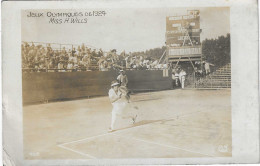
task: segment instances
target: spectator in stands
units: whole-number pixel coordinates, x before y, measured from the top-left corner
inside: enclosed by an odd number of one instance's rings
[[[72,52],[70,48],[68,51],[68,56],[71,57],[72,56]]]
[[[76,54],[76,51],[75,46],[72,51],[72,55]]]
[[[71,54],[73,55],[70,57],[69,56],[69,61],[73,62],[74,64],[77,63],[77,58],[75,54]]]
[[[39,64],[39,69],[42,70],[46,69],[45,63],[43,62]]]
[[[101,49],[99,49],[98,54],[97,53],[98,57],[103,57],[104,55],[103,54],[103,50]]]
[[[168,68],[168,64],[163,64],[163,67],[161,68],[166,69]]]
[[[129,56],[125,58],[126,68],[127,69],[131,68],[130,67],[130,63],[129,58],[130,60]]]
[[[86,51],[85,50],[85,47],[84,43],[82,43],[81,48],[82,52]]]
[[[104,71],[105,69],[103,62],[105,61],[103,61],[99,63],[99,71]]]
[[[96,49],[94,49],[91,54],[92,57],[96,57],[97,56]]]
[[[71,72],[74,67],[74,65],[72,61],[69,61],[68,65],[67,66],[68,72]]]
[[[62,54],[66,54],[66,52],[65,47],[63,47],[61,52]]]
[[[73,67],[73,71],[78,71],[78,67],[79,67],[77,63],[75,63]]]
[[[49,68],[48,72],[54,72],[53,68],[54,69],[55,68],[54,63],[54,58],[53,56],[50,60],[50,62],[48,64],[48,70]]]
[[[63,72],[64,66],[63,67],[63,62],[60,61],[58,64],[58,72]]]
[[[90,59],[88,55],[89,54],[85,54],[83,58],[82,59],[83,66],[86,68],[88,68],[88,66],[90,63]]]
[[[119,55],[116,53],[116,49],[111,50],[110,52],[106,53],[100,48],[97,52],[96,49],[91,50],[91,48],[85,47],[83,43],[81,46],[75,47],[71,50],[71,49],[66,50],[65,46],[60,50],[54,50],[51,46],[51,44],[47,44],[45,48],[44,45],[38,45],[36,46],[32,43],[31,45],[25,42],[25,43],[21,45],[22,63],[23,68],[27,68],[36,69],[39,71],[46,71],[48,69],[64,69],[69,68],[70,70],[72,64],[74,64],[73,67],[77,66],[77,71],[88,69],[93,64],[98,63],[100,71],[115,70],[122,68],[144,70],[156,68],[160,69],[167,68],[165,65],[158,64],[158,60],[152,60],[147,59],[147,56],[139,55],[134,55],[130,53],[126,55],[125,51],[121,52]],[[46,70],[41,70],[45,68]]]

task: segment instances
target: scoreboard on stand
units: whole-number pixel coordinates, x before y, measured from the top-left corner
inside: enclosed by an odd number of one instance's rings
[[[165,33],[167,50],[166,53],[168,58],[168,62],[190,61],[200,61],[201,59],[201,48],[200,35],[201,31],[200,26],[200,11],[198,10],[188,10],[186,15],[176,16],[172,16],[166,17],[166,35]]]

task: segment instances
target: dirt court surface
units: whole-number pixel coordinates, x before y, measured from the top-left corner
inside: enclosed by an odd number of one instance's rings
[[[189,158],[193,157],[227,157],[231,156],[232,147],[231,126],[231,98],[230,90],[170,90],[166,91],[143,93],[136,94],[131,96],[132,103],[128,112],[138,115],[136,123],[133,125],[130,119],[122,119],[118,118],[116,122],[116,131],[109,133],[108,129],[110,125],[112,107],[107,96],[98,98],[77,100],[25,106],[23,107],[24,117],[24,155],[25,159],[70,159],[121,158],[176,158],[185,157]],[[134,109],[135,105],[139,109]]]

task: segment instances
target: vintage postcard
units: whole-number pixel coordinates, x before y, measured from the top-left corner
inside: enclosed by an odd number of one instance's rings
[[[201,164],[224,163],[255,163],[259,161],[258,111],[258,54],[257,3],[253,1],[214,1],[215,4],[199,1],[175,1],[154,1],[154,5],[144,0],[140,1],[32,2],[4,2],[2,7],[3,37],[3,104],[4,149],[5,162],[12,165],[72,165],[161,164]],[[14,23],[8,22],[8,17],[13,17]],[[13,148],[18,144],[17,149]]]

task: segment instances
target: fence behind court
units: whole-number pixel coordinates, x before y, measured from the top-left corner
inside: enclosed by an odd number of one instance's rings
[[[52,72],[44,73],[46,72],[36,73],[35,72],[29,73],[23,73],[22,83],[23,97],[23,103],[27,103],[42,102],[50,100],[54,100],[73,99],[82,97],[101,96],[107,95],[109,90],[111,81],[117,78],[118,72],[114,71],[94,71],[90,72],[63,72],[55,73],[57,72],[50,73]],[[171,74],[165,74],[165,71],[161,70],[150,71],[148,70],[134,70],[132,71],[126,71],[129,81],[128,86],[130,90],[135,92],[140,91],[151,91],[171,89],[172,87],[172,83]],[[172,72],[167,70],[170,73]]]

